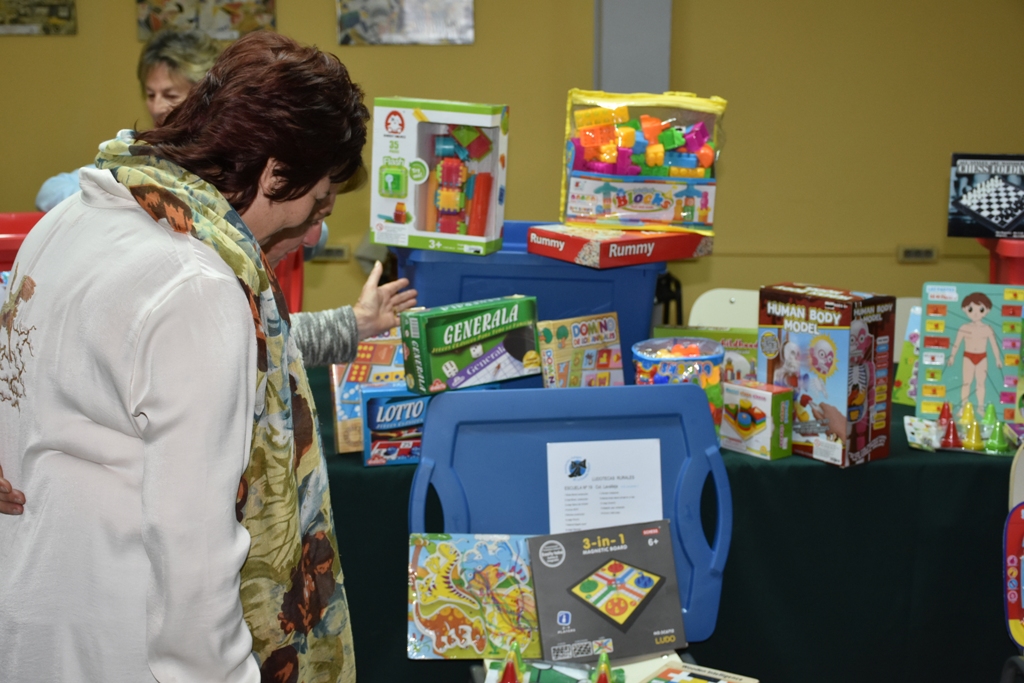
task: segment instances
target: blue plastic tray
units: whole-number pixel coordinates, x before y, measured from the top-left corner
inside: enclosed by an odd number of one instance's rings
[[[444,511],[444,532],[473,533],[549,534],[547,490],[547,442],[657,438],[661,440],[663,514],[671,523],[675,559],[687,639],[693,642],[708,639],[714,630],[720,598],[722,575],[731,540],[732,510],[730,488],[704,391],[694,384],[573,389],[546,389],[466,393],[457,391],[440,394],[429,403],[420,462],[412,484],[409,513],[410,533],[424,532],[428,486],[434,486]],[[713,544],[709,545],[701,525],[701,494],[709,475],[716,490],[718,516]]]

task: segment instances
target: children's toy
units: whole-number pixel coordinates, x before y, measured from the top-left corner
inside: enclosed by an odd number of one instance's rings
[[[720,149],[720,124],[727,102],[717,97],[706,99],[687,93],[641,94],[618,94],[572,89],[569,94],[564,163],[561,221],[571,225],[604,225],[637,229],[671,229],[688,228],[709,230],[713,222],[715,197],[715,165]]]
[[[525,672],[519,646],[517,642],[513,642],[506,655],[500,683],[523,683]]]
[[[405,377],[408,388],[421,393],[432,393],[541,373],[540,356],[537,350],[536,298],[517,295],[437,307],[430,309],[415,309],[401,313],[402,344],[406,350]]]
[[[554,661],[594,661],[603,653],[621,658],[685,647],[685,639],[668,521],[660,521],[554,535],[531,537],[529,541],[531,556],[537,558],[533,566],[544,656]]]
[[[1019,504],[1011,509],[1006,521],[1003,537],[1004,597],[1005,616],[1009,637],[1019,647],[1024,647],[1024,608],[1022,604],[1021,572],[1024,565],[1024,504]]]
[[[371,176],[371,239],[378,244],[483,255],[500,249],[504,210],[505,180],[508,137],[508,106],[400,98],[376,98],[374,109],[373,164]]]
[[[330,369],[335,412],[335,436],[337,452],[341,453],[363,451],[363,406],[361,386],[371,383],[379,384],[404,380],[404,360],[399,329],[394,328],[380,336],[364,340],[358,345],[355,359],[352,363],[332,365]]]
[[[545,225],[530,228],[527,243],[527,252],[598,269],[701,257],[712,254],[713,237],[692,232],[672,232],[628,231],[605,228],[576,227],[561,225]]]
[[[791,388],[794,394],[793,453],[845,467],[887,457],[889,449],[889,400],[892,366],[891,344],[894,332],[895,298],[888,296],[788,283],[761,287],[758,376],[760,381]]]
[[[409,659],[478,659],[488,657],[503,657],[516,644],[524,657],[535,658],[541,656],[537,613],[528,546],[524,536],[509,535],[437,534],[410,534],[409,558],[408,643],[407,652]],[[516,658],[521,673],[522,660]]]
[[[759,683],[758,679],[743,676],[684,662],[669,666],[652,677],[645,679],[640,683]]]
[[[1024,238],[1024,155],[953,154],[950,176],[947,235],[953,237],[1008,238]]]
[[[721,424],[722,408],[722,367],[724,356],[722,345],[712,340],[686,337],[671,337],[659,339],[651,339],[635,343],[632,348],[633,358],[636,369],[636,384],[643,385],[677,383],[696,383],[704,390],[708,397],[710,409],[717,428]]]
[[[792,454],[792,389],[750,381],[740,381],[723,383],[724,411],[720,434],[722,448],[771,460],[781,459]]]
[[[620,333],[616,313],[612,313],[549,321],[540,321],[537,326],[544,386],[553,388],[580,387],[623,386],[624,382]]]
[[[892,397],[893,402],[905,405],[916,405],[918,391],[918,367],[920,352],[922,307],[918,306],[912,306],[909,313],[908,322],[899,363],[897,367]]]
[[[423,425],[430,397],[408,392],[404,380],[394,383],[365,385],[361,388],[363,423],[363,466],[414,464],[419,462]]]
[[[757,346],[758,336],[757,329],[698,327],[654,326],[653,338],[678,337],[682,336],[708,339],[718,341],[723,346],[724,352],[722,378],[723,382],[734,382],[742,380],[757,380]]]
[[[954,415],[960,416],[968,402],[976,415],[984,415],[989,404],[995,406],[996,414],[1005,421],[1015,421],[1024,301],[1024,287],[980,284],[928,282],[923,287],[923,325],[918,380],[919,393],[916,412],[917,417],[934,419],[945,400],[951,402]]]
[[[1012,455],[1015,447],[1019,442],[1018,425],[1009,425],[994,418],[994,411],[987,411],[986,416],[981,423],[975,420],[973,412],[969,406],[964,410],[959,423],[952,418],[952,411],[949,403],[945,402],[940,411],[938,420],[929,420],[908,416],[904,418],[908,442],[911,447],[931,451],[941,450],[954,451],[982,452],[993,455]]]
[[[590,678],[591,683],[612,683],[612,673],[607,652],[600,653],[597,665],[592,672]]]

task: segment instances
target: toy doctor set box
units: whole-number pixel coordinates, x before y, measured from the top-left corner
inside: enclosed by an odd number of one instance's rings
[[[889,433],[893,338],[895,321],[895,297],[826,288],[803,284],[785,283],[760,289],[758,380],[793,390],[794,416],[792,431],[794,453],[844,467],[887,457],[889,450]]]
[[[506,164],[508,141],[508,106],[392,97],[375,99],[373,118],[373,141],[371,183],[371,238],[375,244],[481,255],[500,250],[504,211]]]

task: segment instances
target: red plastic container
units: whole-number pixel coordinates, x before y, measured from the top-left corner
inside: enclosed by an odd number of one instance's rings
[[[289,312],[293,313],[302,311],[304,279],[304,267],[303,250],[300,248],[282,260],[274,270],[286,300]]]
[[[1024,240],[979,238],[978,241],[990,251],[990,283],[997,284],[1003,284],[1024,285]]]

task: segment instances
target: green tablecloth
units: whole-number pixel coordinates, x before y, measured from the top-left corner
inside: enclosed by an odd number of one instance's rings
[[[699,663],[761,678],[766,683],[837,683],[870,681],[997,681],[1003,660],[1016,653],[1006,633],[1001,604],[1001,534],[1007,508],[1010,459],[973,454],[925,453],[908,449],[901,422],[911,409],[897,406],[890,459],[846,470],[796,457],[772,463],[729,452],[723,453],[732,491],[734,512],[733,540],[724,575],[722,600],[716,631],[710,639],[689,648]],[[333,431],[329,379],[325,370],[310,372],[326,448],[334,514],[352,614],[359,679],[363,683],[431,682],[462,683],[468,679],[468,663],[408,661],[405,655],[406,611],[407,503],[414,467],[363,468],[359,455],[333,455]],[[428,529],[441,531],[440,515],[428,515]]]

